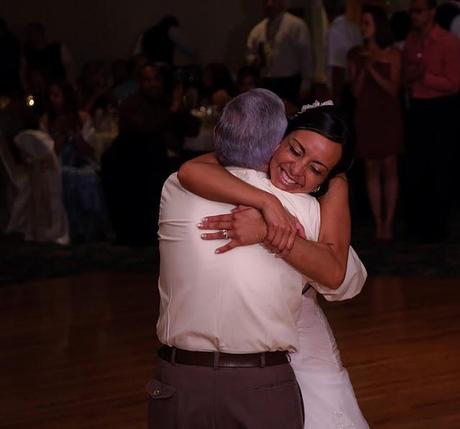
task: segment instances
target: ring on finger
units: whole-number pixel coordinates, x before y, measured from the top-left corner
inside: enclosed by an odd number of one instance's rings
[[[228,231],[227,229],[224,229],[220,230],[221,235],[222,233],[222,238],[226,240],[230,237],[228,235]]]

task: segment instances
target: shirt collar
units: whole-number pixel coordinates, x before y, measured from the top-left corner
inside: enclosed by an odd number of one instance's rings
[[[337,24],[338,23],[346,20],[346,16],[342,14],[343,15],[340,15],[336,17],[332,20],[331,25],[333,24]]]

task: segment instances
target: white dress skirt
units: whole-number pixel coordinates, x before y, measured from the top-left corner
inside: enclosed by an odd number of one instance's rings
[[[326,318],[316,299],[317,292],[311,287],[303,296],[301,313],[297,322],[297,326],[299,334],[299,349],[297,353],[291,354],[291,363],[302,393],[305,411],[305,422],[304,429],[370,429],[360,410],[346,369],[342,365],[339,352],[333,334]]]

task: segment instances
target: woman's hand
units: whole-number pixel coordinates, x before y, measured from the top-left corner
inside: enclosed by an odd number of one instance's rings
[[[255,244],[263,242],[267,234],[267,227],[259,210],[252,208],[243,206],[239,206],[230,213],[222,215],[210,216],[203,219],[199,226],[200,229],[213,230],[219,230],[218,232],[210,233],[202,233],[201,238],[205,240],[226,239],[230,239],[230,242],[220,248],[216,249],[216,253],[224,253],[236,247],[247,245]],[[224,233],[225,229],[228,232]]]
[[[305,234],[303,228],[295,217],[286,212],[290,221],[294,223],[295,232],[290,249],[287,245],[290,237],[286,234],[280,232],[279,227],[272,240],[268,240],[268,226],[260,211],[250,207],[240,206],[231,211],[229,214],[205,217],[199,225],[199,229],[214,229],[220,231],[213,233],[206,233],[202,234],[202,238],[206,240],[221,239],[229,238],[231,241],[226,245],[220,248],[216,249],[216,253],[223,253],[236,247],[246,245],[261,243],[270,251],[277,254],[287,254],[290,250],[297,234],[305,239]]]
[[[276,197],[272,197],[266,201],[261,210],[267,228],[267,232],[264,243],[267,247],[276,253],[285,253],[290,251],[294,244],[295,238],[299,230],[302,230],[300,235],[304,234],[303,228],[294,216],[288,212]]]

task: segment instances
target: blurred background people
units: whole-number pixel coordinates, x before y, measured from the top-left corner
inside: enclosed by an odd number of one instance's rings
[[[190,47],[184,34],[182,33],[178,19],[172,15],[166,15],[157,23],[145,31],[140,37],[136,44],[134,53],[138,54],[142,53],[150,63],[163,63],[173,67],[175,64],[175,54],[177,50],[192,63],[197,61],[197,54],[194,49]]]
[[[328,81],[331,92],[332,98],[336,104],[340,105],[344,103],[346,85],[347,63],[347,55],[351,48],[361,44],[362,38],[358,27],[345,16],[345,0],[324,0],[323,2],[328,19],[330,24],[326,34],[326,62]]]
[[[237,80],[236,85],[238,94],[260,87],[261,82],[260,81],[260,73],[258,68],[253,66],[242,66],[238,71]]]
[[[460,75],[460,39],[435,24],[436,0],[411,0],[409,8],[413,29],[407,38],[403,54],[404,62],[404,76],[410,98],[408,124],[409,137],[408,148],[407,183],[408,187],[405,199],[407,203],[407,231],[422,241],[433,242],[444,240],[448,236],[449,211],[456,182],[452,173],[454,167],[454,155],[458,155],[458,128]]]
[[[88,143],[92,130],[91,118],[87,113],[78,109],[77,96],[71,84],[66,81],[55,81],[49,86],[48,101],[48,106],[45,113],[40,122],[40,128],[53,138],[56,153],[60,161],[62,173],[64,203],[69,221],[70,236],[73,243],[85,242],[105,239],[108,229],[104,200],[98,175],[96,171],[97,167],[93,149]]]
[[[27,69],[31,68],[40,70],[45,78],[47,82],[59,80],[67,80],[73,84],[75,81],[75,71],[73,58],[67,46],[60,42],[48,42],[47,40],[45,27],[40,22],[32,22],[27,25],[23,54],[24,56],[25,66]]]
[[[405,41],[411,29],[411,21],[410,16],[406,10],[394,12],[390,17],[390,24],[394,42],[397,47],[402,51],[404,47]]]
[[[306,22],[286,11],[287,0],[265,0],[265,18],[254,27],[249,34],[247,41],[247,59],[249,64],[260,68],[263,86],[271,90],[284,99],[295,104],[307,97],[313,74],[312,51],[310,43],[310,37]]]
[[[121,244],[136,245],[148,245],[156,242],[156,237],[159,201],[163,182],[176,167],[171,162],[170,154],[180,150],[185,132],[187,114],[181,111],[181,96],[175,93],[172,71],[167,67],[148,63],[140,68],[138,77],[139,81],[139,89],[137,93],[126,98],[120,106],[119,119],[119,135],[102,158],[102,177],[109,210],[117,242]]]
[[[79,105],[82,110],[87,112],[93,117],[98,109],[102,110],[106,110],[109,104],[116,104],[115,100],[111,95],[110,91],[109,74],[106,66],[103,61],[90,61],[84,65],[78,81],[78,99]]]
[[[218,110],[221,110],[224,106],[235,94],[235,84],[229,69],[224,63],[210,63],[205,66],[203,73],[202,84],[200,96],[202,104],[210,106],[217,106]]]
[[[401,55],[399,49],[393,46],[393,40],[388,19],[384,10],[376,6],[368,5],[363,8],[361,27],[364,45],[351,50],[349,54],[349,71],[353,94],[356,98],[355,122],[356,140],[356,153],[359,158],[364,160],[366,187],[375,225],[375,239],[380,240],[393,240],[393,225],[399,189],[397,155],[401,152],[403,143],[403,127],[400,100],[400,91]]]

